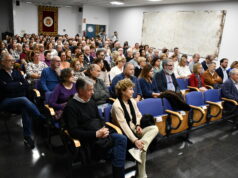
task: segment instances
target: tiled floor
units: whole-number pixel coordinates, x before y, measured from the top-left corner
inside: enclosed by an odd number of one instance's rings
[[[172,139],[168,141],[164,141],[158,144],[157,149],[148,155],[147,168],[147,173],[149,178],[233,178],[238,178],[238,131],[231,131],[231,126],[226,123],[222,123],[220,124],[201,129],[193,132],[190,139],[194,144],[191,145],[180,142],[176,139]],[[32,150],[25,149],[22,140],[22,128],[16,124],[15,119],[12,119],[10,123],[11,129],[12,142],[8,143],[6,135],[2,133],[4,130],[3,123],[0,122],[0,149],[0,178],[63,178],[68,175],[67,166],[67,160],[65,155],[59,150],[55,153],[49,150],[44,143],[41,137],[36,137],[37,147]],[[112,178],[111,173],[111,167],[109,163],[102,163],[91,167],[78,167],[73,170],[73,177],[86,178],[92,178],[101,177]],[[132,172],[128,172],[126,177],[129,177],[135,173],[132,168]],[[130,167],[135,164],[132,162],[128,162],[127,166]]]

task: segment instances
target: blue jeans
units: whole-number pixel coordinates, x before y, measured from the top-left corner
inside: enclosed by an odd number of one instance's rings
[[[17,97],[15,98],[6,98],[2,101],[0,103],[0,109],[1,111],[5,111],[13,113],[20,113],[22,114],[23,132],[24,136],[31,136],[31,115],[33,116],[40,117],[41,115],[38,109],[37,108],[28,98],[24,97]]]
[[[113,146],[109,151],[110,157],[111,155],[112,165],[115,167],[122,167],[124,168],[126,158],[127,144],[127,140],[126,136],[120,134],[114,133],[112,133],[111,136],[113,140]]]

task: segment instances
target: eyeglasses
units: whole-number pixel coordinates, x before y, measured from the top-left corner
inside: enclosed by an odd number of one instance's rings
[[[16,60],[14,59],[8,59],[4,61],[8,62],[16,62]]]
[[[175,65],[168,65],[166,66],[172,67]]]

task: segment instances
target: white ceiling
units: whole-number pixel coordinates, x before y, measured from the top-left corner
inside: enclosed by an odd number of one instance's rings
[[[231,1],[229,0],[165,0],[158,2],[151,2],[147,0],[19,0],[22,2],[32,3],[38,5],[46,5],[53,6],[51,5],[60,6],[75,6],[90,5],[106,7],[120,7],[139,6],[151,5],[160,4],[168,4],[189,3],[206,2],[210,2],[227,1]],[[110,2],[112,1],[120,1],[126,3],[123,5],[118,6],[114,5],[111,5]]]

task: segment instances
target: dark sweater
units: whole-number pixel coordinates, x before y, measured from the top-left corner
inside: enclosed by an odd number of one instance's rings
[[[86,103],[82,103],[74,99],[70,99],[65,108],[63,114],[63,118],[65,122],[67,128],[70,134],[73,138],[82,140],[87,141],[91,141],[96,139],[96,131],[104,126],[104,122],[100,117],[96,103],[91,99],[90,101]]]
[[[26,80],[23,77],[19,71],[15,70],[12,71],[11,76],[4,70],[2,68],[0,71],[0,101],[6,98],[12,98],[25,96],[28,88],[28,84]]]

